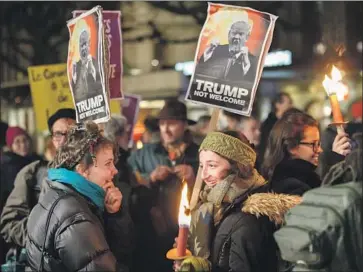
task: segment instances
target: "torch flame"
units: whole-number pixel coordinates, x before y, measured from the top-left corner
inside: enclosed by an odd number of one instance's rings
[[[328,95],[331,95],[331,90],[332,80],[328,77],[330,76],[325,75],[324,81],[322,82],[323,86],[326,91]]]
[[[181,199],[179,209],[179,213],[178,220],[179,226],[183,225],[184,226],[190,226],[191,217],[190,212],[190,208],[188,199],[187,194],[188,196],[188,187],[186,182],[184,182],[184,183],[181,195]]]
[[[333,64],[331,73],[332,79],[334,82],[338,82],[342,80],[342,76],[340,71],[338,70]]]
[[[341,101],[347,98],[348,94],[348,88],[341,82],[342,78],[342,75],[338,68],[336,68],[333,64],[331,74],[331,79],[329,76],[325,75],[324,81],[322,83],[325,90],[329,96],[336,94],[339,101]]]

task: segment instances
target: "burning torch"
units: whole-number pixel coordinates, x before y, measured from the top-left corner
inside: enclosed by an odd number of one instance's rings
[[[180,261],[184,259],[189,256],[192,256],[191,252],[187,248],[187,241],[189,230],[191,218],[189,202],[187,197],[188,193],[188,187],[186,182],[183,182],[183,186],[180,203],[179,210],[178,221],[179,227],[179,231],[177,239],[177,248],[172,249],[167,252],[166,256],[169,260],[173,260],[175,261],[180,260]]]
[[[327,75],[325,75],[325,79],[322,83],[325,90],[329,97],[332,111],[333,115],[333,122],[331,125],[337,126],[337,133],[345,133],[343,125],[345,124],[339,103],[338,98],[339,97],[347,93],[347,87],[341,82],[342,76],[339,70],[333,65],[331,73],[331,78]]]

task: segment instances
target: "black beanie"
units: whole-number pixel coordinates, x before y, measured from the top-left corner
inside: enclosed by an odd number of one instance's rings
[[[50,132],[52,129],[53,124],[58,120],[62,118],[69,118],[75,120],[76,120],[76,113],[74,109],[68,108],[62,108],[64,109],[60,109],[51,116],[49,117],[48,122],[48,127]]]

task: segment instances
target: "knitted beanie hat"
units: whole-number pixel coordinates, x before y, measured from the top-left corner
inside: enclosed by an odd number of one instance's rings
[[[254,166],[256,159],[256,154],[254,150],[249,146],[238,139],[220,132],[210,132],[203,141],[198,151],[205,150],[209,150],[219,154],[242,165],[250,165]]]
[[[16,137],[20,135],[24,135],[28,137],[30,137],[29,136],[26,131],[19,127],[15,126],[16,127],[8,127],[7,131],[6,132],[6,143],[8,147],[11,147]]]

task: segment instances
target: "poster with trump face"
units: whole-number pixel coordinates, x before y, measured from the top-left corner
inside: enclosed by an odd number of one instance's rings
[[[108,83],[108,55],[107,46],[104,35],[104,27],[102,13],[102,8],[98,6],[67,22],[70,36],[68,52],[67,67],[67,73],[70,87],[76,111],[77,124],[90,120],[99,123],[106,122],[110,119]]]
[[[228,110],[246,116],[250,116],[258,84],[262,73],[265,56],[268,52],[272,39],[275,24],[277,16],[245,7],[240,7],[213,3],[209,3],[208,8],[208,15],[201,32],[198,43],[195,59],[195,68],[191,79],[186,97],[187,100]]]

